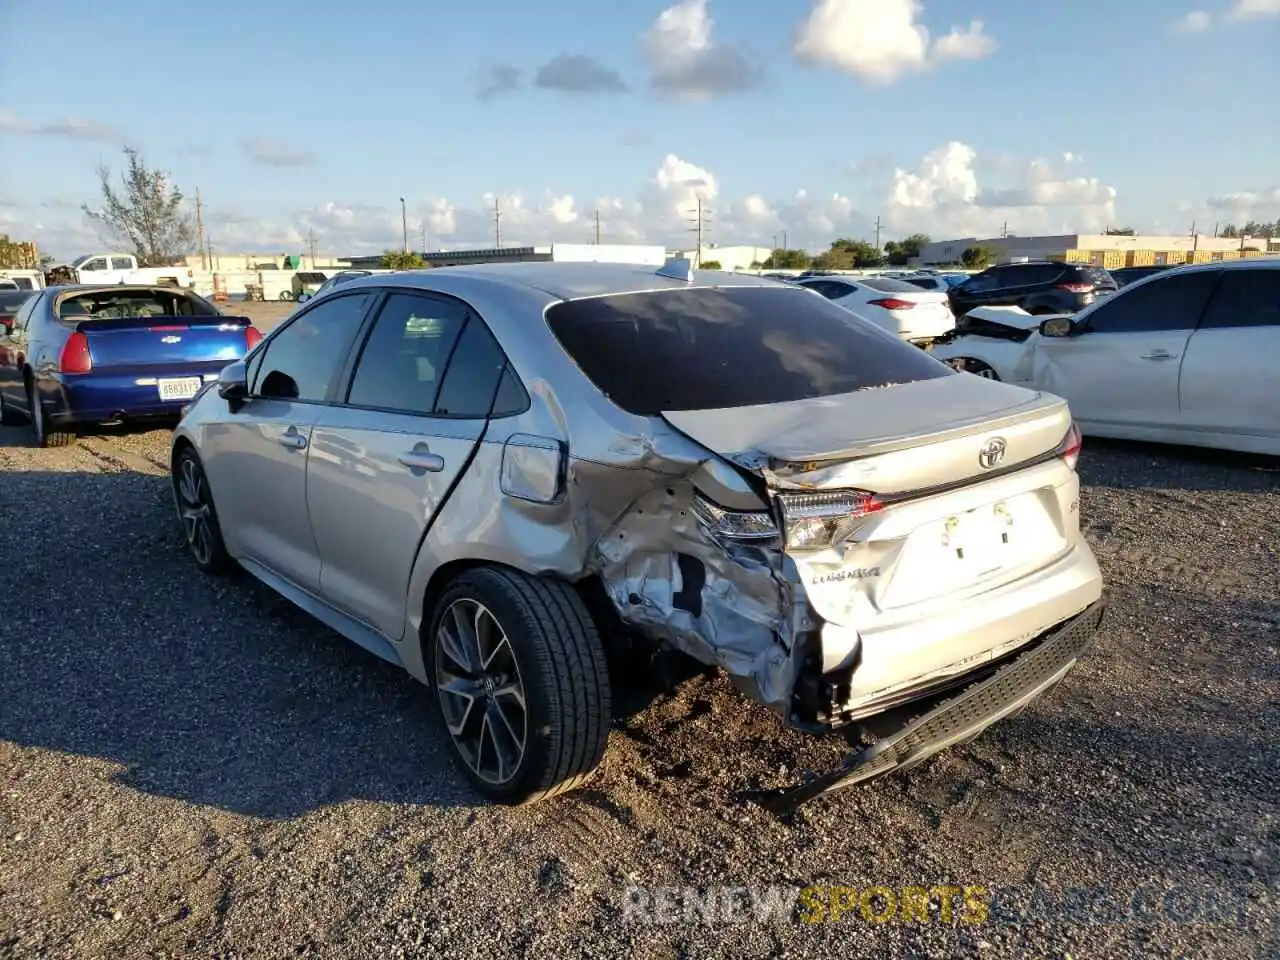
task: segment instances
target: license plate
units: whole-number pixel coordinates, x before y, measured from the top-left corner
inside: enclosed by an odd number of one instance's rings
[[[1004,565],[1014,552],[1012,517],[1003,503],[992,508],[990,514],[978,511],[947,519],[942,546],[955,557],[956,562],[976,574],[988,572]]]
[[[199,376],[181,378],[159,379],[158,384],[158,390],[161,401],[175,401],[188,400],[195,396],[202,385],[202,380]]]

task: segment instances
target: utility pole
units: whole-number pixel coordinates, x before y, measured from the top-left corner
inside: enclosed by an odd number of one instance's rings
[[[400,201],[402,210],[403,252],[407,254],[409,250],[407,235],[407,221],[406,202],[404,197],[400,197]]]
[[[788,242],[788,233],[785,229],[782,232],[782,248],[785,253],[789,249]]]
[[[1006,220],[1002,225],[1001,232],[1001,238],[1007,238],[1008,235],[1007,222]]]
[[[494,203],[495,248],[501,249],[502,245],[501,224],[501,214],[499,197],[495,196]]]
[[[197,232],[199,240],[202,265],[202,270],[209,270],[209,259],[206,248],[206,239],[202,214],[202,202],[199,186],[196,189],[196,208]]]
[[[313,271],[316,267],[315,236],[314,229],[309,226],[309,246],[311,265]]]
[[[427,250],[427,233],[426,222],[424,221],[421,225],[421,239],[423,256],[425,257]]]
[[[596,246],[600,245],[601,239],[600,214],[598,206],[594,212],[594,242]]]
[[[692,229],[696,236],[696,250],[694,260],[694,267],[700,267],[702,250],[704,243],[704,233],[705,227],[709,222],[709,215],[710,211],[705,209],[700,195],[696,200],[696,213],[693,221],[695,225]]]
[[[875,239],[875,249],[878,256],[881,251],[881,232],[882,228],[880,216],[877,216],[875,223],[875,231],[874,235]]]

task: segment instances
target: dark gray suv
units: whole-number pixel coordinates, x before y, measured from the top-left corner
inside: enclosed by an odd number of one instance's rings
[[[958,319],[978,306],[1017,306],[1033,315],[1073,313],[1117,289],[1117,283],[1106,270],[1086,264],[1073,264],[1060,261],[1031,261],[994,266],[949,289],[948,298],[953,313]]]

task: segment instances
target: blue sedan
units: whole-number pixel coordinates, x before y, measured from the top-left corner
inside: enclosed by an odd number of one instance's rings
[[[240,359],[263,338],[247,318],[222,315],[211,303],[188,291],[166,286],[58,286],[38,292],[21,304],[10,329],[0,328],[0,423],[29,422],[37,447],[64,446],[75,441],[77,428],[87,425],[178,418],[184,405],[227,364]]]

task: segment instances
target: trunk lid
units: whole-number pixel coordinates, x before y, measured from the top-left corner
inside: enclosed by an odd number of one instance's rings
[[[1063,555],[1078,538],[1078,480],[1056,453],[1072,423],[1066,402],[1057,397],[966,374],[958,375],[803,401],[750,408],[663,414],[670,424],[728,460],[765,478],[782,522],[786,543],[813,606],[825,621],[866,631],[913,616],[907,608],[969,601],[986,591],[1038,570]],[[829,539],[793,540],[792,519],[814,509],[828,511],[851,490],[860,506],[850,513],[822,513],[834,521]],[[931,651],[945,663],[953,656],[946,651]]]
[[[993,469],[979,462],[979,449],[991,438],[1004,439],[1003,457],[996,466],[1014,465],[1053,450],[1063,439],[1070,425],[1070,413],[1062,398],[966,374],[785,403],[716,410],[664,412],[663,417],[677,429],[725,459],[765,477],[775,489],[810,490],[849,487],[885,495],[928,489],[976,477]]]
[[[230,362],[241,358],[247,350],[247,332],[251,321],[242,317],[153,316],[78,320],[75,328],[86,335],[94,368],[176,365],[219,361]]]

